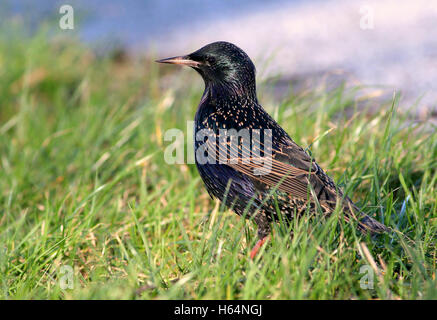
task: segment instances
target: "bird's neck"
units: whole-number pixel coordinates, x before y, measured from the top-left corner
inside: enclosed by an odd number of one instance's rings
[[[257,103],[256,87],[255,83],[251,84],[244,84],[237,82],[229,82],[231,83],[223,82],[211,82],[205,84],[205,95],[207,95],[209,99],[214,100],[221,100],[232,101],[238,103],[246,102],[249,101]]]
[[[240,122],[235,115],[248,112],[248,109],[251,109],[251,115],[258,110],[253,108],[253,106],[258,105],[255,88],[252,90],[247,90],[250,88],[242,88],[235,86],[230,86],[214,83],[216,84],[207,84],[195,116],[196,127],[197,129],[206,127],[210,128],[214,128],[218,127],[218,123],[227,128],[237,128],[236,122]]]

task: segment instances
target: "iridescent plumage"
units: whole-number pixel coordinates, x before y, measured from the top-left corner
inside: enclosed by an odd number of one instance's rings
[[[269,234],[271,221],[278,219],[278,210],[290,220],[297,215],[309,212],[316,215],[320,213],[329,214],[335,209],[337,201],[341,203],[345,220],[354,219],[358,220],[358,229],[363,232],[379,233],[388,230],[384,225],[361,212],[351,200],[337,187],[333,181],[301,147],[297,145],[279,125],[263,108],[258,102],[256,92],[255,67],[246,53],[231,43],[223,42],[214,42],[186,56],[160,60],[159,62],[189,65],[200,73],[205,82],[205,90],[195,116],[195,134],[207,130],[218,138],[207,140],[213,151],[214,143],[218,143],[221,129],[259,129],[264,131],[263,141],[259,141],[260,146],[267,138],[271,140],[271,169],[263,174],[257,174],[255,169],[260,168],[262,164],[251,155],[252,150],[245,154],[240,145],[230,144],[228,148],[239,148],[233,153],[239,155],[237,161],[222,163],[199,163],[197,154],[196,161],[198,170],[210,195],[223,201],[238,214],[246,213],[248,217],[253,217],[258,226],[258,237],[263,240]],[[195,138],[195,149],[197,152],[204,142]],[[216,151],[217,160],[220,151]],[[244,161],[248,157],[252,157],[249,161]],[[250,143],[248,148],[254,148]]]

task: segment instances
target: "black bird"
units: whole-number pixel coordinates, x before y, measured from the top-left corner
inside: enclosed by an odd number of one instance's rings
[[[259,241],[250,254],[252,259],[270,233],[271,222],[279,219],[279,211],[289,221],[295,216],[308,213],[314,215],[321,213],[329,215],[335,209],[338,198],[340,200],[345,220],[357,219],[357,229],[364,233],[380,233],[388,230],[386,226],[363,213],[342,191],[305,150],[294,142],[289,136],[258,102],[256,91],[255,66],[245,52],[233,44],[226,42],[213,42],[190,54],[160,60],[156,62],[190,66],[201,75],[205,83],[205,89],[195,116],[195,138],[196,165],[210,195],[223,201],[238,214],[253,218],[258,226]],[[243,129],[248,129],[253,134],[249,143],[242,137],[237,145],[227,138],[220,140],[224,129],[234,129],[238,132]],[[262,154],[271,156],[267,170],[263,170]],[[204,161],[205,150],[216,161]],[[218,161],[223,154],[227,161]],[[206,134],[198,134],[208,132],[207,139],[202,139]],[[261,133],[257,136],[254,129]],[[230,158],[229,154],[238,155]],[[267,146],[269,140],[272,147]]]

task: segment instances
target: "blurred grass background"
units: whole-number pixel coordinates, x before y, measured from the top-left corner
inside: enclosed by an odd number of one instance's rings
[[[192,120],[203,89],[202,79],[191,70],[163,67],[153,63],[153,56],[129,57],[121,49],[98,54],[73,39],[50,39],[44,29],[29,37],[16,30],[2,30],[0,36],[0,296],[4,299],[321,299],[437,299],[436,261],[437,195],[437,134],[433,123],[415,120],[408,111],[397,112],[398,97],[381,105],[376,113],[366,112],[366,97],[356,98],[362,88],[326,90],[323,86],[311,92],[289,93],[279,100],[274,97],[274,80],[258,83],[259,96],[263,105],[300,145],[309,146],[314,157],[363,209],[405,235],[391,234],[372,239],[357,234],[335,214],[325,221],[302,219],[292,225],[294,235],[291,240],[285,226],[275,226],[273,238],[254,262],[249,259],[249,251],[256,241],[256,231],[252,222],[243,220],[208,197],[194,165],[169,165],[164,160],[165,143],[163,137],[166,129],[177,128],[186,131],[186,121]],[[373,264],[376,268],[373,289],[362,289],[360,267]],[[61,289],[62,266],[73,267],[73,289]],[[185,143],[192,137],[189,131],[185,136]]]

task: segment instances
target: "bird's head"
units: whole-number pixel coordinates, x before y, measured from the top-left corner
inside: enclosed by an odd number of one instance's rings
[[[223,41],[211,43],[188,55],[175,57],[159,60],[156,62],[184,65],[189,66],[196,70],[203,78],[207,86],[218,86],[228,88],[239,91],[255,90],[255,66],[245,52],[233,44]]]

